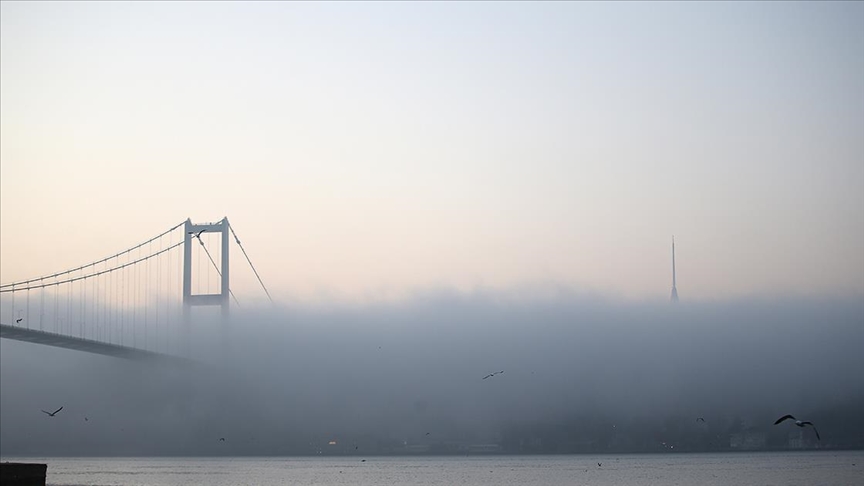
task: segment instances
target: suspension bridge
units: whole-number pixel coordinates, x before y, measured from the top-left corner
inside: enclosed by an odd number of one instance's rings
[[[27,342],[134,360],[182,360],[190,357],[190,331],[193,306],[213,306],[221,308],[222,319],[228,317],[231,307],[240,305],[230,285],[230,249],[232,240],[240,250],[268,299],[272,298],[227,217],[212,223],[195,224],[188,219],[149,239],[110,256],[67,270],[29,279],[0,284],[0,338]]]

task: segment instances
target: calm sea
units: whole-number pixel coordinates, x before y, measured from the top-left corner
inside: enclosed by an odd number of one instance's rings
[[[25,458],[13,458],[22,462],[43,462],[48,464],[48,485],[117,485],[144,486],[197,484],[218,486],[223,485],[463,485],[467,486],[552,485],[800,485],[864,485],[864,451],[846,452],[746,453],[713,454],[520,456],[444,457],[368,457],[334,458]]]

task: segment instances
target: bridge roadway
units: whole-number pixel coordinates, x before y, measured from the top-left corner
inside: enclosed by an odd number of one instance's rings
[[[32,330],[0,323],[0,338],[33,343],[81,351],[137,361],[162,362],[171,364],[188,365],[194,363],[191,360],[176,356],[124,346],[58,334],[44,331]]]

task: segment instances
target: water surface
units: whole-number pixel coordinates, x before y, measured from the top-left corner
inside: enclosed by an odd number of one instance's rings
[[[404,485],[408,486],[445,485],[482,486],[601,485],[802,485],[864,485],[864,451],[828,452],[614,455],[432,457],[411,457],[211,458],[14,458],[23,462],[44,462],[48,464],[48,485],[111,485],[152,486],[198,484],[215,486],[249,484],[312,485]]]

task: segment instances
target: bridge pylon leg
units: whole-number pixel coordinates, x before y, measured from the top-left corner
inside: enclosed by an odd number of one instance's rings
[[[229,236],[230,226],[226,216],[220,222],[208,224],[193,224],[190,218],[186,220],[184,230],[183,296],[183,342],[185,356],[190,356],[191,350],[191,327],[192,321],[191,314],[192,306],[209,305],[221,305],[221,310],[223,329],[223,335],[227,333],[227,326],[230,309],[230,295]],[[193,239],[198,239],[202,243],[201,234],[205,232],[209,233],[219,233],[221,237],[221,271],[220,292],[216,294],[192,294],[192,251]],[[227,335],[223,338],[228,339]]]

